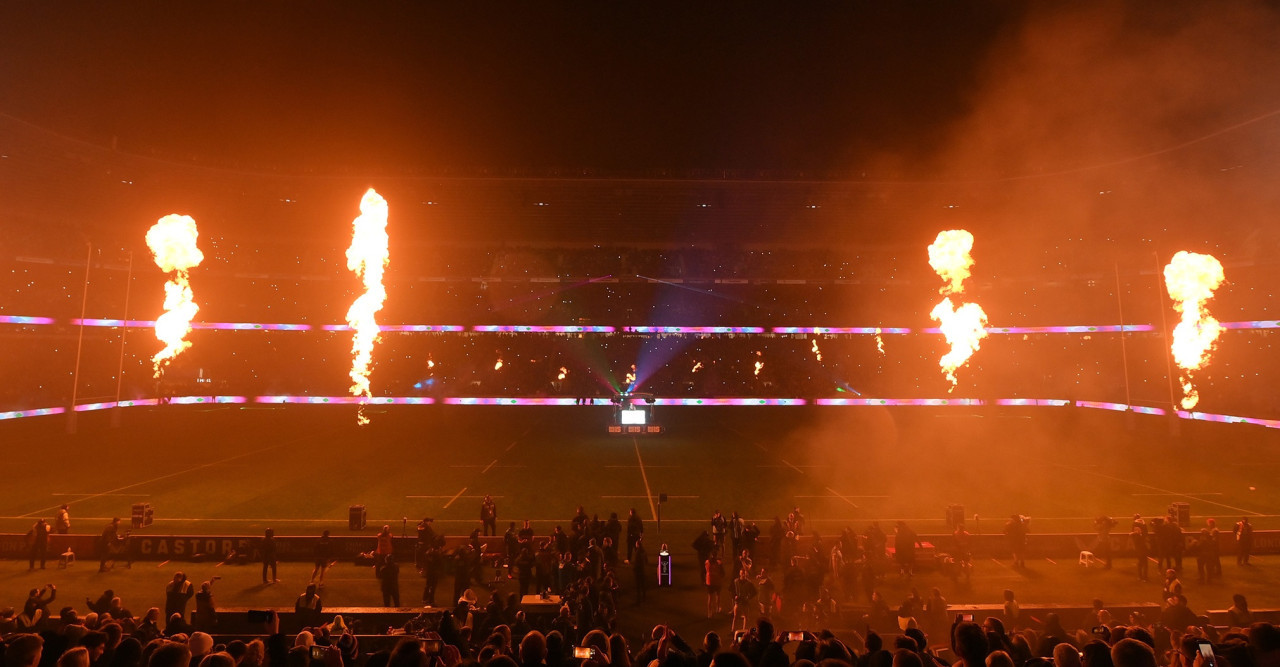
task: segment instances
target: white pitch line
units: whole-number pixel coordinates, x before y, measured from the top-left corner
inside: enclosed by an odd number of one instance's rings
[[[483,498],[486,496],[482,494],[477,494],[473,495],[465,495],[461,496],[453,495],[409,495],[403,496],[407,499],[427,499],[458,498]],[[502,499],[505,497],[501,495],[490,495],[488,496],[494,499]]]
[[[610,469],[636,469],[642,466],[629,464],[627,465],[604,465],[603,468]],[[671,465],[650,465],[646,467],[650,469],[667,468],[680,468],[683,466]]]
[[[826,487],[826,489],[839,498],[843,500],[850,505],[856,509],[860,507],[847,497],[840,494],[829,487]]]
[[[1236,507],[1217,502],[1192,495],[1179,493],[1142,483],[1090,470],[1080,470],[1082,471],[1103,478],[1149,489],[1162,495],[1182,497],[1231,510],[1235,512],[1257,516],[1263,516],[1258,512]],[[1079,468],[1080,466],[1057,464],[1065,468]]]
[[[789,467],[802,474],[805,474],[804,470],[797,466],[784,459],[780,459],[785,465]]]
[[[263,448],[253,450],[219,460],[201,464],[193,467],[177,471],[146,480],[130,484],[99,493],[91,494],[82,498],[77,502],[82,502],[96,498],[115,495],[132,488],[164,480],[249,456],[258,456],[263,452],[289,445],[311,437],[311,433],[283,442]],[[39,515],[59,508],[61,506],[50,506],[22,515],[23,518]]]
[[[844,495],[833,493],[834,495],[830,494],[824,495],[796,495],[795,498],[800,499],[825,499],[838,498],[845,499],[849,498],[858,499],[885,499],[891,497],[887,495]]]
[[[1188,497],[1194,495],[1200,496],[1202,495],[1221,496],[1225,494],[1218,492],[1189,492],[1185,493],[1171,492],[1166,493],[1133,493],[1129,495],[1137,497],[1140,496],[1175,496]]]
[[[62,496],[77,497],[88,496],[103,497],[107,496],[128,497],[149,497],[152,495],[139,493],[135,494],[125,493],[103,493],[99,494],[87,493],[52,493],[51,496],[57,497]]]
[[[603,495],[599,498],[606,499],[627,499],[646,498],[649,496],[631,495]],[[668,495],[667,499],[699,499],[701,496],[693,495]]]
[[[651,509],[651,518],[656,520],[657,514],[656,507],[654,503],[652,492],[649,484],[643,462],[638,445],[638,440],[633,436],[633,443],[646,491],[646,495]]]
[[[522,433],[506,447],[504,451],[509,451],[515,447],[518,442],[526,436],[532,431],[533,427],[531,426]]]
[[[494,459],[482,470],[481,474],[485,474],[490,470],[497,464],[498,460]]]
[[[467,487],[464,487],[443,506],[444,509],[446,509],[464,493],[467,489]]]

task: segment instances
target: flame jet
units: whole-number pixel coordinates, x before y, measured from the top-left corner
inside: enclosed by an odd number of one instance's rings
[[[940,360],[940,365],[951,385],[950,392],[958,383],[954,372],[961,366],[979,349],[981,339],[987,336],[985,328],[987,317],[981,307],[973,303],[961,303],[957,308],[948,295],[932,309],[930,318],[936,321],[951,349]],[[949,230],[940,232],[928,249],[930,265],[946,283],[938,292],[944,295],[963,293],[963,281],[970,276],[970,270],[974,262],[970,253],[974,240],[972,234],[965,230]]]
[[[353,362],[349,376],[353,383],[349,389],[353,395],[371,398],[370,369],[374,345],[380,338],[380,329],[376,321],[376,315],[382,308],[386,298],[383,276],[389,261],[389,237],[387,232],[388,204],[372,187],[364,195],[360,204],[360,214],[353,222],[353,234],[350,246],[346,251],[347,267],[362,279],[365,291],[352,303],[345,318],[354,331],[352,352]],[[361,405],[356,421],[362,425],[369,423]]]
[[[1181,407],[1188,410],[1198,404],[1199,396],[1192,382],[1192,371],[1200,369],[1208,360],[1208,356],[1222,330],[1218,321],[1205,310],[1204,305],[1225,279],[1222,264],[1211,255],[1181,251],[1176,253],[1163,271],[1167,291],[1181,319],[1174,329],[1171,347],[1175,363],[1182,371],[1179,379],[1183,392]]]
[[[179,354],[192,345],[184,338],[191,330],[190,324],[199,310],[189,283],[188,271],[201,263],[204,257],[197,245],[198,231],[194,219],[184,215],[170,214],[157,221],[147,232],[146,241],[158,266],[165,272],[175,274],[165,285],[164,313],[155,321],[156,337],[165,344],[164,348],[153,356],[154,378],[160,378],[165,367]]]

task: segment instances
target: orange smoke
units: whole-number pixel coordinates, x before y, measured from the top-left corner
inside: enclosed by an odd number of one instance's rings
[[[955,372],[962,365],[979,349],[981,339],[987,336],[986,328],[987,316],[978,304],[963,303],[955,307],[949,297],[945,297],[930,313],[931,319],[936,320],[951,350],[940,359],[940,365],[951,385],[949,391],[954,389],[957,383]],[[970,254],[975,239],[967,230],[948,230],[939,233],[928,249],[930,266],[948,283],[938,290],[942,295],[963,293],[963,281],[970,276],[970,269],[974,262]]]
[[[381,338],[375,314],[382,309],[386,296],[383,280],[384,271],[389,262],[389,239],[387,231],[388,204],[374,189],[369,189],[362,198],[360,205],[361,214],[353,221],[353,234],[351,244],[347,250],[347,267],[362,279],[365,290],[349,308],[346,319],[354,331],[352,352],[353,364],[349,375],[353,383],[349,389],[353,395],[371,398],[370,369],[374,344]],[[369,422],[361,407],[357,422],[363,425]]]
[[[1181,403],[1183,409],[1192,409],[1198,402],[1199,396],[1192,382],[1192,371],[1202,367],[1222,330],[1217,320],[1208,314],[1203,305],[1224,280],[1223,268],[1218,260],[1210,255],[1179,251],[1163,270],[1167,290],[1176,311],[1181,314],[1181,320],[1174,328],[1171,348],[1175,362],[1182,371],[1179,379],[1184,393]]]
[[[157,265],[164,271],[175,275],[165,283],[164,313],[156,320],[155,331],[157,338],[165,344],[164,348],[153,356],[154,378],[160,378],[163,369],[180,353],[192,345],[184,338],[191,330],[190,324],[198,311],[188,279],[188,271],[202,262],[204,256],[197,246],[198,233],[195,221],[189,216],[172,214],[163,217],[149,229],[146,235],[146,242],[153,254]]]

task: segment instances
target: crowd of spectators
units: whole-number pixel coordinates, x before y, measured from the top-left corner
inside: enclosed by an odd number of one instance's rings
[[[646,546],[644,523],[634,511],[624,521],[616,513],[603,520],[580,507],[569,524],[537,536],[528,522],[509,524],[495,558],[510,576],[486,582],[484,538],[497,527],[476,528],[467,543],[450,550],[429,518],[419,523],[413,561],[424,582],[421,601],[433,608],[441,595],[449,608],[422,614],[395,628],[361,628],[361,619],[323,613],[320,588],[331,552],[323,541],[316,547],[317,568],[290,616],[261,611],[256,634],[221,633],[210,580],[197,588],[179,571],[164,589],[164,603],[136,616],[111,589],[85,602],[85,613],[70,604],[51,614],[58,590],[52,585],[31,592],[20,610],[0,611],[0,642],[5,667],[453,667],[457,665],[492,667],[709,667],[940,667],[944,665],[998,667],[1267,667],[1280,658],[1280,632],[1266,622],[1256,622],[1244,596],[1236,595],[1224,626],[1190,610],[1173,559],[1163,584],[1163,605],[1155,618],[1132,612],[1119,619],[1098,599],[1080,628],[1067,628],[1056,613],[1028,613],[1007,590],[1004,605],[983,620],[952,613],[937,587],[924,598],[914,590],[900,604],[890,605],[877,588],[889,577],[911,582],[919,537],[902,521],[886,533],[874,522],[858,533],[850,527],[828,541],[807,529],[799,507],[763,528],[735,514],[716,513],[690,547],[698,555],[700,584],[707,592],[707,618],[728,622],[728,633],[711,632],[694,644],[663,622],[634,645],[618,630],[620,613],[660,613],[646,606],[646,590],[669,546]],[[384,528],[364,558],[376,569],[386,605],[398,606],[400,594],[392,533]],[[524,608],[527,594],[559,606],[557,613],[538,615]],[[1019,537],[1014,516],[1005,532],[1016,561]],[[275,550],[258,549],[265,581]],[[962,559],[966,536],[958,525],[953,548]],[[445,570],[452,570],[453,592],[438,591]],[[196,614],[186,612],[193,597]]]
[[[38,633],[14,633],[0,642],[6,667],[266,667],[285,665],[292,667],[431,667],[479,666],[488,667],[628,667],[635,664],[663,667],[862,667],[978,667],[1210,667],[1266,667],[1280,657],[1280,632],[1270,623],[1258,622],[1220,629],[1212,627],[1167,628],[1134,622],[1101,623],[1090,630],[1067,631],[1051,617],[1038,629],[1010,626],[994,615],[979,622],[957,620],[947,631],[949,639],[932,640],[916,626],[886,637],[874,631],[840,636],[830,631],[780,631],[768,618],[760,618],[750,630],[723,639],[714,631],[692,644],[667,625],[658,625],[641,645],[631,647],[623,636],[593,629],[574,642],[555,628],[546,632],[498,623],[478,646],[464,642],[447,615],[436,632],[403,635],[393,648],[365,653],[341,618],[289,635],[279,632],[279,617],[271,613],[263,638],[222,640],[201,631],[162,634],[145,621],[136,624],[93,615],[82,618],[72,611],[52,629]]]

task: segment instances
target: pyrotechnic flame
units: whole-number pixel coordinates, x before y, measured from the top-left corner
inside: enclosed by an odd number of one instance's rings
[[[883,356],[885,354],[883,340],[881,334],[881,329],[877,327],[874,333],[875,338],[878,352]]]
[[[963,291],[963,281],[970,276],[970,269],[974,263],[970,253],[974,240],[972,234],[965,230],[947,230],[939,233],[934,241],[928,248],[930,266],[948,283],[938,290],[943,294],[959,293]]]
[[[430,357],[427,362],[427,366],[429,369],[433,369],[435,367],[435,363]]]
[[[763,369],[764,363],[761,358],[762,356],[762,351],[756,351],[757,359],[754,364],[754,376],[758,377],[762,369]]]
[[[188,270],[202,263],[203,255],[197,246],[198,233],[195,221],[189,216],[172,214],[163,217],[147,231],[146,241],[154,256],[156,264],[164,271],[175,275],[165,284],[164,312],[155,322],[155,332],[158,339],[165,343],[165,347],[153,356],[154,378],[160,378],[163,369],[180,353],[192,345],[184,338],[191,329],[190,324],[198,311],[188,279]]]
[[[565,367],[560,367],[558,377],[557,375],[557,380],[562,381],[566,379],[569,370]]]
[[[365,292],[356,299],[348,310],[346,320],[354,331],[352,352],[353,364],[349,375],[353,383],[349,389],[353,395],[371,398],[370,369],[374,344],[381,338],[375,314],[382,309],[386,296],[383,280],[384,271],[389,261],[389,239],[387,231],[388,203],[372,188],[364,194],[360,204],[361,214],[354,220],[352,241],[346,253],[348,268],[362,278]],[[358,423],[362,425],[369,422],[363,411],[363,404],[358,414]]]
[[[979,347],[980,340],[986,336],[985,325],[988,319],[979,305],[970,303],[963,303],[955,308],[949,298],[945,298],[930,312],[930,317],[939,322],[939,327],[951,348],[940,360],[940,365],[951,385],[950,392],[957,384],[955,370],[966,362]],[[947,230],[939,233],[928,249],[930,266],[948,283],[938,290],[943,294],[959,294],[963,292],[963,281],[970,276],[970,269],[974,263],[970,253],[975,238],[966,230]]]
[[[625,376],[625,384],[630,388],[636,381],[636,367],[634,364],[630,366],[630,370]]]
[[[822,362],[822,355],[816,338],[812,340],[812,345],[811,350],[814,354],[817,361]]]
[[[1204,309],[1204,304],[1224,280],[1223,268],[1218,260],[1210,255],[1179,251],[1164,269],[1165,284],[1175,310],[1181,314],[1181,319],[1173,331],[1172,351],[1175,362],[1182,371],[1180,379],[1184,395],[1181,401],[1182,409],[1192,409],[1198,402],[1198,393],[1193,385],[1191,372],[1202,367],[1222,330],[1217,320]]]
[[[500,370],[504,365],[504,361],[500,358],[499,357],[495,363],[494,368],[495,371]]]
[[[963,303],[956,309],[949,298],[946,298],[931,311],[930,317],[939,322],[939,327],[952,349],[940,359],[940,365],[952,386],[949,391],[957,385],[955,370],[966,362],[980,347],[980,340],[988,335],[985,329],[987,317],[981,307],[972,303]]]
[[[700,361],[696,361],[691,371],[693,373],[699,372],[698,371],[703,368],[703,364]]]

